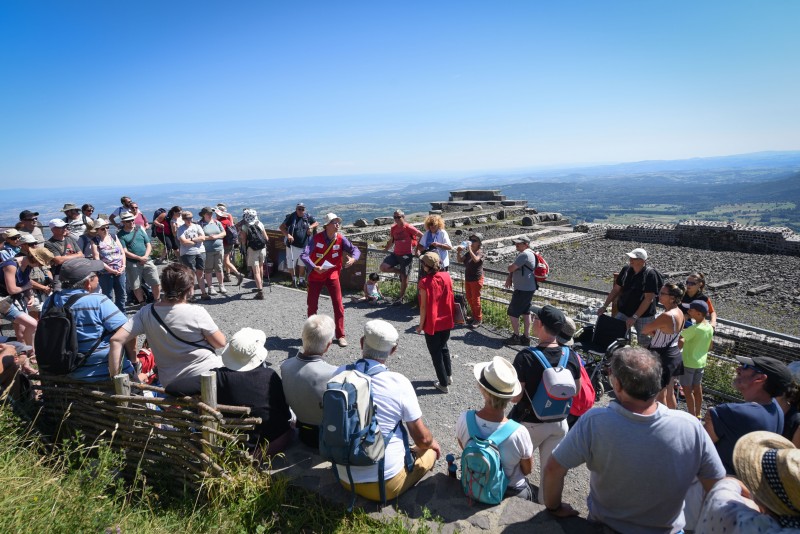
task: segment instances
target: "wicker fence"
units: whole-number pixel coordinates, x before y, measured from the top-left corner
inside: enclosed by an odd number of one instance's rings
[[[40,389],[44,403],[37,422],[55,441],[78,436],[86,442],[105,441],[125,456],[124,476],[132,479],[137,474],[180,491],[197,491],[206,477],[227,477],[225,465],[232,461],[252,462],[252,458],[244,448],[234,445],[245,437],[243,433],[261,422],[259,418],[249,417],[250,407],[218,405],[216,401],[216,373],[210,372],[202,376],[202,393],[200,398],[189,397],[175,398],[167,396],[162,388],[131,382],[128,375],[118,375],[113,382],[85,383],[62,377],[40,376],[40,385],[34,387]]]

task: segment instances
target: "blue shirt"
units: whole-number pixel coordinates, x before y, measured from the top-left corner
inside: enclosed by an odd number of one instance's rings
[[[76,324],[77,338],[80,352],[86,354],[96,342],[99,336],[103,335],[103,339],[92,354],[74,371],[67,376],[71,378],[91,382],[110,380],[108,364],[109,339],[116,331],[127,322],[127,318],[110,299],[99,293],[87,294],[75,303],[71,308]],[[42,307],[42,315],[52,306],[63,306],[71,296],[85,292],[82,288],[65,290],[55,293],[45,301]],[[128,359],[123,359],[122,373],[135,374],[134,368]]]
[[[734,476],[735,472],[732,459],[735,445],[739,438],[751,432],[758,431],[766,431],[781,434],[783,430],[784,420],[784,413],[774,397],[770,404],[762,405],[754,402],[734,403],[721,404],[711,409],[713,426],[718,439],[715,445],[727,473]]]
[[[11,246],[7,241],[0,250],[0,261],[6,261],[15,257],[19,254],[21,248]]]

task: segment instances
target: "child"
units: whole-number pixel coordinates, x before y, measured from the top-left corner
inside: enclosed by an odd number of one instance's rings
[[[375,305],[384,302],[384,298],[380,292],[379,287],[379,275],[376,273],[370,273],[366,282],[363,288],[363,297],[357,298],[354,297],[354,302],[368,302],[373,305]]]
[[[690,305],[688,312],[689,317],[694,321],[693,325],[680,332],[683,339],[683,352],[682,356],[684,367],[684,373],[680,378],[680,383],[683,388],[687,405],[687,411],[699,418],[702,404],[702,390],[701,383],[704,369],[706,365],[707,356],[712,340],[714,331],[710,324],[705,320],[708,313],[708,305],[703,300],[694,300]]]

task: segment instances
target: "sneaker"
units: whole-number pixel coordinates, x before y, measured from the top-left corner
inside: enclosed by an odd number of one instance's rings
[[[201,300],[211,300],[211,296],[207,293],[203,293],[201,296]]]
[[[448,386],[440,384],[437,380],[434,384],[434,387],[440,391],[444,393],[449,393],[449,391]]]
[[[224,284],[223,285],[219,285],[219,287],[218,292],[221,294],[227,294],[228,292]]]
[[[482,324],[483,323],[479,321],[477,322],[473,322],[470,326],[470,328],[475,329],[479,328]]]
[[[255,300],[264,300],[264,295],[263,290],[257,290],[255,297]]]
[[[452,376],[448,376],[447,380],[447,384],[448,386],[453,384]]]
[[[345,337],[342,337],[338,339],[337,342],[340,347],[346,347],[348,346],[348,342]]]
[[[307,283],[305,279],[300,279],[297,284],[298,288],[307,288]]]
[[[225,275],[224,273],[223,280],[225,282],[230,282],[230,275],[231,274],[227,273]]]
[[[395,299],[397,300],[392,301],[390,305],[393,306],[398,306],[403,304],[403,299],[401,298]]]
[[[516,345],[520,344],[520,338],[519,334],[512,334],[505,342],[506,345]]]
[[[217,294],[217,292],[213,286],[209,286],[209,290],[208,293],[213,296]]]
[[[519,340],[519,344],[520,344],[524,346],[530,346],[531,340],[531,338],[524,336],[520,336]]]
[[[242,283],[244,278],[244,275],[240,273],[238,273],[236,274],[237,278],[237,286],[241,286]]]

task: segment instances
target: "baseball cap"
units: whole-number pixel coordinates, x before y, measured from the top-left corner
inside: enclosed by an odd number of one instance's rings
[[[301,207],[305,208],[306,207],[304,203],[302,202],[300,202],[296,204],[296,208],[300,208]]]
[[[631,251],[625,254],[632,259],[636,259],[647,260],[648,255],[645,249],[641,248],[636,248]]]
[[[754,357],[736,356],[736,358],[740,363],[754,367],[767,376],[767,381],[771,384],[776,395],[781,395],[793,381],[793,376],[785,363],[772,357],[758,356]]]
[[[39,213],[40,212],[34,212],[29,210],[25,210],[19,213],[19,220],[24,220],[29,219],[33,217],[38,217]]]
[[[22,233],[19,242],[22,244],[33,244],[38,243],[36,239],[32,234],[28,233]]]
[[[62,282],[72,284],[84,279],[90,274],[94,272],[104,271],[104,263],[99,260],[91,260],[84,258],[77,258],[63,263],[60,270],[59,277]]]
[[[67,224],[63,219],[58,218],[54,218],[49,221],[48,226],[49,226],[51,230],[55,228],[62,228],[68,225]]]
[[[475,241],[482,242],[484,236],[480,233],[476,232],[470,235],[468,239],[470,241]]]
[[[6,239],[10,239],[15,237],[20,236],[20,232],[14,228],[10,228],[3,232],[3,238]]]
[[[6,341],[5,344],[10,345],[14,347],[18,355],[24,352],[33,350],[33,347],[17,341]]]
[[[557,342],[561,345],[566,346],[573,346],[574,342],[573,337],[575,333],[577,328],[575,322],[569,317],[565,317],[565,321],[563,326],[560,332],[556,337]]]
[[[514,238],[511,243],[518,244],[522,244],[520,243],[528,244],[530,243],[530,239],[526,236],[519,236],[521,237]]]
[[[695,300],[690,303],[690,309],[695,310],[704,314],[708,314],[708,306],[705,301],[699,300]]]
[[[536,315],[542,323],[545,326],[551,331],[557,334],[563,330],[566,318],[563,312],[557,308],[551,305],[547,305],[540,307],[531,305],[529,309],[529,313]]]

